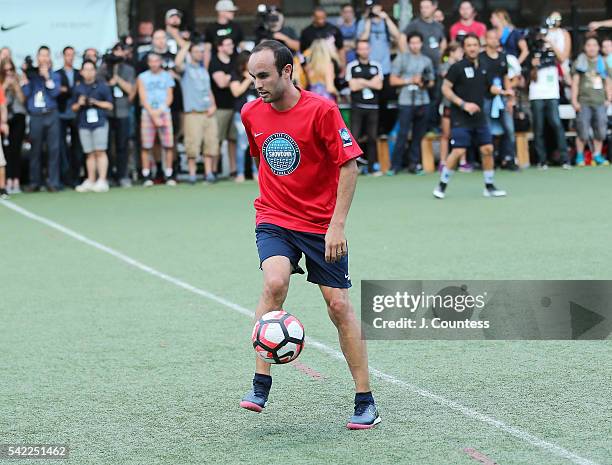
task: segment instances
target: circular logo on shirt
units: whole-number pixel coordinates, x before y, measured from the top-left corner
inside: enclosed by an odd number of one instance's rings
[[[300,152],[297,144],[287,133],[274,133],[267,138],[263,144],[262,151],[264,158],[274,174],[280,176],[290,175],[298,166],[300,161]]]

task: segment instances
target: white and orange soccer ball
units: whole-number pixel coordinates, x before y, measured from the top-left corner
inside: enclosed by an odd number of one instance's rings
[[[264,314],[255,324],[252,335],[253,346],[258,356],[268,363],[275,364],[282,364],[290,362],[298,357],[304,346],[304,340],[305,334],[303,325],[295,316],[281,309]]]

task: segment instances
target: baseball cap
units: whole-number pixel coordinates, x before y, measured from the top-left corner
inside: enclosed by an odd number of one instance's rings
[[[238,9],[232,0],[218,0],[216,4],[215,8],[217,12],[224,11],[237,11]]]
[[[167,11],[165,15],[165,19],[167,20],[171,17],[174,16],[178,16],[182,18],[183,15],[182,14],[178,9],[171,9]]]

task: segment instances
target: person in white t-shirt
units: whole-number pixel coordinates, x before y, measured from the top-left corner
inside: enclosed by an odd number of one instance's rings
[[[561,123],[558,106],[560,96],[559,75],[556,61],[552,55],[542,54],[542,57],[531,56],[531,63],[532,67],[529,88],[529,97],[532,115],[532,127],[534,135],[534,145],[539,169],[547,170],[547,156],[544,138],[544,125],[545,119],[555,134],[556,144],[559,151],[563,168],[570,169],[567,145],[564,129]]]

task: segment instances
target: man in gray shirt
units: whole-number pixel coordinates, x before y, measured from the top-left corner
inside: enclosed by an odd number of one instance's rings
[[[196,178],[196,158],[201,151],[204,159],[206,178],[210,183],[214,178],[214,169],[216,165],[219,153],[218,124],[215,116],[216,105],[211,86],[211,78],[208,71],[204,66],[205,47],[203,43],[198,44],[184,43],[176,57],[176,70],[182,74],[181,81],[185,119],[184,120],[184,137],[185,147],[188,158],[189,182],[194,185]]]
[[[113,154],[109,153],[110,161],[109,177],[123,187],[131,187],[131,181],[128,175],[128,143],[130,131],[130,107],[136,91],[135,78],[135,69],[125,61],[126,55],[123,44],[119,42],[114,46],[110,55],[104,55],[103,62],[98,71],[98,79],[102,80],[110,86],[113,97],[113,110],[108,114],[109,130],[109,141],[115,139],[115,149]],[[109,143],[107,147],[111,148],[113,144]]]
[[[417,174],[421,172],[421,140],[426,131],[428,110],[430,99],[427,89],[433,86],[435,78],[434,68],[431,59],[421,53],[423,46],[423,36],[417,32],[410,32],[407,37],[408,51],[400,54],[396,57],[392,64],[390,80],[391,85],[401,88],[398,101],[399,105],[399,122],[400,126],[392,157],[390,176],[402,170],[403,160],[408,134],[412,134],[410,149],[410,161],[408,165],[409,172]]]
[[[407,46],[406,39],[407,35],[413,32],[419,32],[423,38],[423,42],[422,53],[431,59],[435,71],[437,71],[441,61],[441,57],[447,45],[444,28],[443,25],[434,20],[434,14],[438,5],[437,0],[421,0],[419,4],[420,16],[409,23],[404,31],[400,45],[400,50],[406,50]],[[436,74],[436,79],[433,86],[429,89],[429,93],[432,104],[429,108],[428,121],[428,128],[432,128],[439,127],[439,122],[440,116],[438,112],[438,108],[441,101],[441,80]]]

